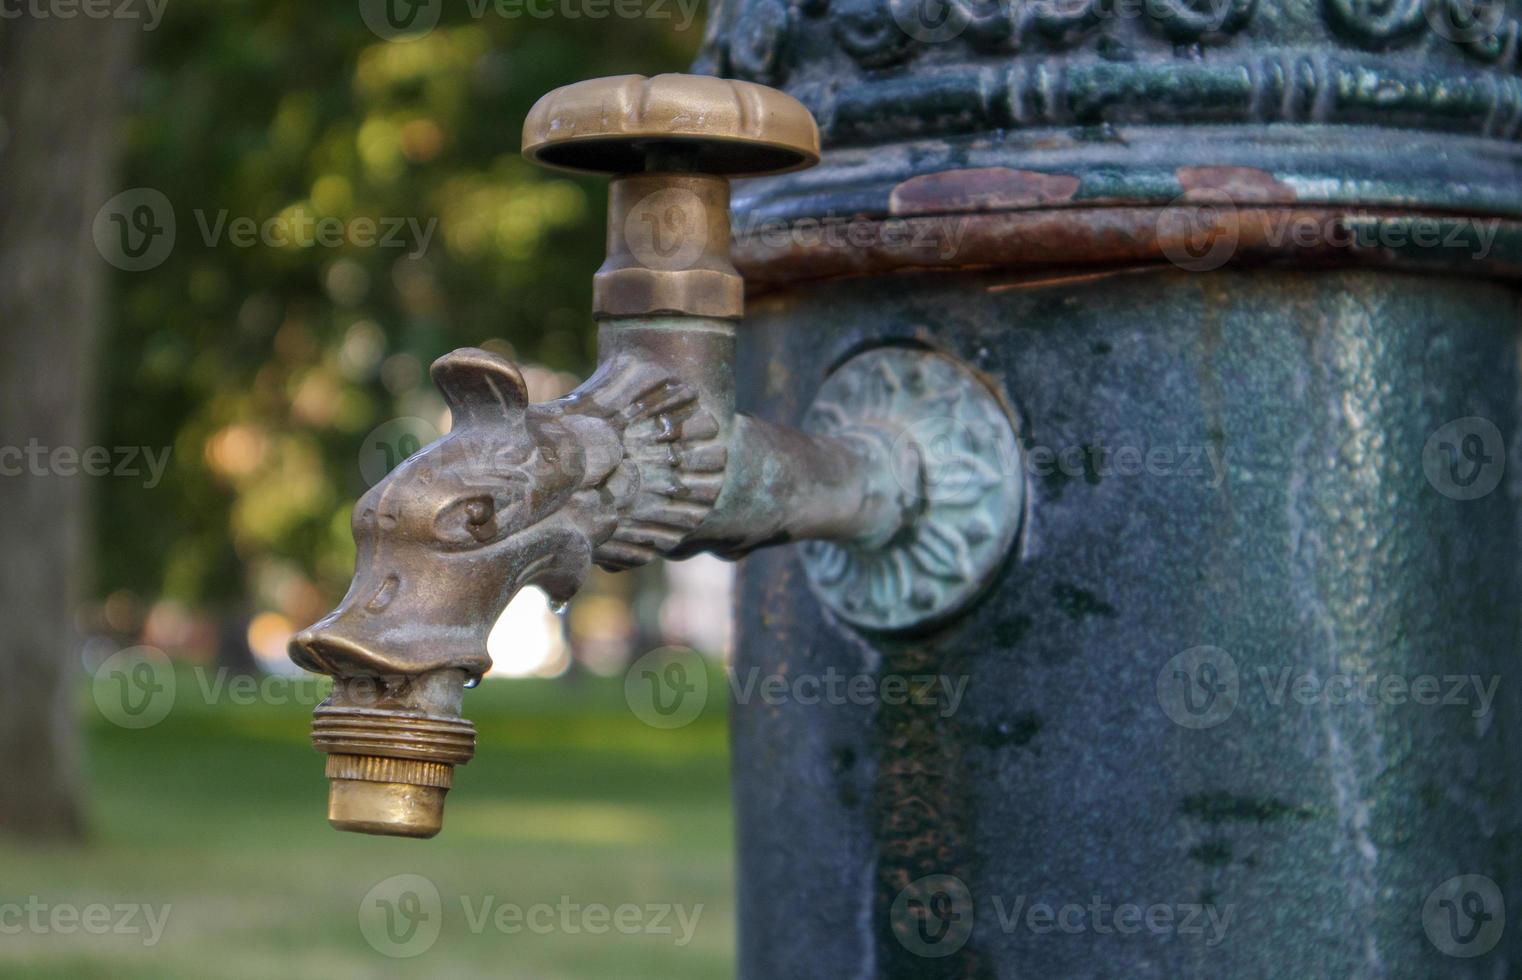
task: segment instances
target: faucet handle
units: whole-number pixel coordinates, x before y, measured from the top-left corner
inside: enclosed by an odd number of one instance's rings
[[[730,262],[729,178],[782,172],[812,166],[820,157],[819,132],[812,115],[800,102],[783,92],[749,82],[683,74],[666,74],[647,78],[639,74],[593,79],[555,89],[537,101],[523,124],[523,154],[529,159],[553,168],[614,176],[609,197],[606,261],[594,277],[594,315],[602,318],[671,314],[734,320],[743,314],[743,281]]]
[[[523,153],[530,160],[559,169],[614,175],[665,170],[671,165],[680,170],[725,177],[762,175],[804,168],[819,162],[820,138],[814,118],[800,102],[781,91],[745,81],[676,73],[653,76],[627,75],[590,79],[558,88],[541,97],[524,120]]]

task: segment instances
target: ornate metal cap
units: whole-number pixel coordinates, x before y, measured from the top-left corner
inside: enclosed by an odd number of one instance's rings
[[[778,173],[814,165],[820,157],[820,137],[814,118],[800,102],[783,92],[750,82],[681,74],[651,76],[629,75],[592,79],[557,88],[540,98],[526,118],[523,129],[523,154],[532,161],[560,169],[605,174],[639,173],[648,169],[646,159],[666,146],[682,150],[687,170],[726,177]]]

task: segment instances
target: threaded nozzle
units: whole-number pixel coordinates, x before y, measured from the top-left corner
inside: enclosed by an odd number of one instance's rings
[[[330,782],[328,820],[335,829],[377,835],[430,838],[442,829],[444,798],[452,783],[453,766],[467,763],[474,753],[475,727],[468,720],[414,711],[323,705],[314,712],[313,741],[316,748],[328,755],[326,774]]]

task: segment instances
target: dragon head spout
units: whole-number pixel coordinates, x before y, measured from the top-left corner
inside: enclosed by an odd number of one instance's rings
[[[515,593],[529,584],[539,585],[556,601],[571,597],[589,570],[596,544],[611,535],[617,520],[605,482],[622,458],[618,432],[599,419],[530,407],[523,378],[511,362],[485,351],[465,348],[435,361],[431,374],[453,412],[452,431],[404,461],[358,501],[351,521],[357,552],[354,580],[339,607],[293,639],[289,653],[298,666],[339,677],[416,675],[447,667],[478,677],[490,667],[485,641],[496,619]]]

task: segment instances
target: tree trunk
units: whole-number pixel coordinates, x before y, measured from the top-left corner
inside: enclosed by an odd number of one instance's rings
[[[0,585],[0,830],[28,836],[77,837],[82,830],[77,699],[80,675],[75,617],[87,538],[88,477],[62,474],[77,467],[27,448],[83,450],[87,445],[93,358],[111,267],[96,250],[90,231],[96,212],[109,197],[118,140],[117,107],[135,34],[134,22],[79,16],[68,19],[23,17],[0,21],[0,270]]]

